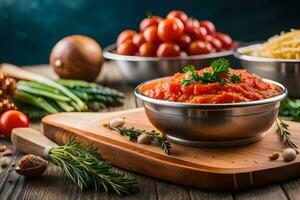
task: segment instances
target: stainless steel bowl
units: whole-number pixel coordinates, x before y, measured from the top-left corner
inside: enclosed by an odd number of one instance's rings
[[[141,84],[135,88],[134,92],[137,97],[143,101],[147,117],[154,126],[163,133],[165,133],[168,139],[176,143],[190,146],[211,147],[220,147],[244,145],[255,142],[263,138],[265,131],[269,129],[273,124],[278,114],[278,110],[280,103],[287,95],[287,89],[279,83],[266,79],[264,81],[274,84],[283,89],[281,94],[267,99],[247,102],[218,104],[202,104],[182,103],[156,99],[146,96],[139,91],[143,85],[167,78],[162,78],[149,81]]]
[[[134,83],[140,83],[144,81],[160,77],[167,76],[171,75],[181,70],[183,66],[189,64],[197,66],[205,67],[209,66],[211,62],[217,58],[222,57],[226,58],[230,60],[232,59],[233,50],[210,54],[205,55],[201,55],[181,57],[172,57],[166,58],[152,57],[130,56],[121,55],[116,53],[116,45],[110,45],[104,49],[103,56],[107,59],[116,61],[117,66],[119,70],[127,81]]]
[[[281,83],[286,86],[289,92],[289,96],[294,97],[300,97],[300,60],[292,59],[286,59],[264,58],[246,55],[245,52],[250,52],[258,48],[262,44],[255,44],[246,47],[238,48],[234,54],[234,58],[235,57],[240,60],[241,66],[249,72],[254,73],[263,77],[270,79],[275,80]]]

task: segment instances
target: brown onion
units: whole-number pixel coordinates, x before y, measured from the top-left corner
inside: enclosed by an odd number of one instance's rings
[[[54,70],[57,75],[62,78],[71,79],[79,79],[89,81],[95,80],[101,69],[103,63],[103,59],[102,50],[99,44],[94,40],[86,36],[80,35],[73,35],[64,38],[57,43],[53,48],[51,52],[50,59],[50,63]]]

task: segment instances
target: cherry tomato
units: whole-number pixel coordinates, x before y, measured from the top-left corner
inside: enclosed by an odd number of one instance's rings
[[[215,25],[210,21],[206,20],[204,21],[200,21],[200,26],[204,27],[207,31],[208,34],[213,34],[216,30]]]
[[[159,22],[163,20],[164,19],[158,16],[151,16],[153,17],[143,19],[140,24],[139,27],[140,27],[140,31],[142,32],[147,28],[153,25],[156,25],[157,26]]]
[[[194,40],[205,40],[205,36],[207,35],[207,32],[205,28],[200,26],[199,28],[194,28],[192,32],[191,34],[190,32],[190,37]]]
[[[211,52],[212,51],[212,47],[210,43],[203,41],[198,41],[200,40],[192,42],[189,46],[189,54],[192,55],[196,55],[207,54]]]
[[[156,56],[157,46],[155,43],[146,42],[142,44],[139,49],[139,55],[141,56],[150,57],[154,57]]]
[[[29,120],[27,116],[23,113],[19,111],[10,110],[5,112],[1,115],[0,122],[1,134],[2,134],[6,137],[10,137],[12,129],[20,127],[28,127],[29,125]]]
[[[180,54],[180,48],[177,44],[171,43],[163,43],[161,44],[160,44],[157,50],[157,56],[160,57],[172,57],[179,56]]]
[[[138,47],[140,47],[145,41],[144,36],[143,38],[143,34],[139,33],[139,34],[134,35],[132,39],[132,42]]]
[[[230,36],[226,34],[220,32],[216,32],[215,35],[215,37],[221,41],[222,45],[222,49],[228,49],[230,48],[232,44],[232,40]]]
[[[117,48],[117,52],[118,54],[127,55],[135,55],[137,52],[137,48],[132,41],[133,40],[126,40],[126,41],[120,44]]]
[[[144,37],[147,42],[157,42],[158,40],[157,30],[157,26],[153,25],[149,27],[144,30],[143,35]]]
[[[173,42],[180,38],[184,31],[184,26],[182,22],[177,18],[173,18],[169,19],[166,19],[160,22],[158,26],[158,37],[164,42]]]
[[[179,39],[177,42],[177,43],[180,47],[182,49],[187,49],[192,40],[191,41],[191,37],[185,34],[183,34]]]
[[[220,51],[222,48],[222,44],[220,40],[216,38],[215,38],[211,35],[207,35],[205,38],[205,40],[209,42],[216,51]]]
[[[117,39],[117,46],[121,44],[121,43],[125,41],[133,38],[133,36],[137,34],[137,32],[133,30],[127,29],[129,30],[124,30],[124,31],[120,33]]]
[[[167,16],[168,19],[174,18],[178,18],[179,19],[183,22],[187,21],[188,19],[188,17],[186,13],[182,11],[178,10],[172,10],[174,11],[170,11]]]
[[[196,28],[196,29],[200,27],[200,23],[197,19],[193,18],[188,18],[186,22],[185,20],[184,26],[185,28],[185,32],[188,33],[192,33],[194,28]]]

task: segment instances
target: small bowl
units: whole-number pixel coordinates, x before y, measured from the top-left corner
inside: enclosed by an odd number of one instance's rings
[[[190,56],[180,57],[170,57],[166,58],[152,57],[130,56],[121,55],[116,53],[116,47],[114,44],[105,48],[103,52],[103,56],[107,59],[116,61],[117,66],[119,70],[123,76],[126,80],[132,83],[140,83],[144,81],[149,80],[156,78],[165,76],[169,76],[181,70],[184,65],[190,65],[205,67],[209,66],[212,61],[218,58],[223,57],[227,59],[232,60],[234,50],[225,51],[211,54]]]
[[[249,72],[254,73],[262,77],[277,81],[281,83],[286,86],[289,92],[289,96],[294,97],[300,97],[300,59],[287,59],[265,58],[247,55],[247,53],[255,50],[261,46],[261,44],[255,44],[245,47],[237,48],[235,54],[234,52],[234,56],[241,62],[241,66]]]
[[[160,131],[165,134],[167,138],[173,142],[189,146],[208,147],[220,147],[239,146],[255,142],[260,140],[264,137],[265,133],[274,123],[277,117],[280,103],[287,95],[287,89],[279,83],[268,79],[262,79],[267,82],[276,85],[282,89],[282,93],[276,96],[269,98],[255,101],[234,103],[214,104],[198,104],[174,102],[164,100],[160,100],[149,97],[141,93],[140,88],[147,84],[156,84],[154,83],[168,78],[168,77],[145,82],[136,87],[134,92],[137,97],[143,101],[147,117],[153,125]]]

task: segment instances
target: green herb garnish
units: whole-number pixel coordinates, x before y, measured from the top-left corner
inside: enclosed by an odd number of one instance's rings
[[[183,68],[183,73],[184,71],[187,75],[185,80],[182,80],[182,86],[185,87],[192,83],[196,82],[204,84],[209,83],[213,83],[218,82],[223,86],[230,82],[234,83],[238,83],[241,82],[241,77],[237,74],[230,74],[229,71],[229,65],[230,65],[229,61],[223,58],[216,60],[211,63],[211,68],[212,68],[211,72],[204,71],[202,76],[201,78],[197,72],[195,72],[195,67],[191,65],[189,65]],[[228,75],[229,79],[225,78],[224,79],[224,75]]]
[[[135,129],[134,127],[130,128],[122,127],[115,127],[117,128],[111,127],[107,127],[109,128],[120,133],[122,135],[127,136],[128,140],[132,141],[136,141],[141,134],[146,134],[151,137],[151,138],[155,144],[161,148],[163,151],[164,149],[165,154],[170,155],[171,145],[164,135],[163,137],[160,133],[159,133],[155,131],[154,130],[150,131]]]
[[[300,121],[300,99],[293,99],[287,98],[283,101],[282,101],[280,106],[279,113],[282,115],[289,117],[294,121]]]
[[[241,78],[240,75],[234,74],[232,74],[230,78],[231,78],[231,82],[236,83],[237,83],[241,82]]]
[[[277,132],[278,133],[280,137],[282,142],[284,142],[287,146],[291,148],[296,149],[298,148],[296,144],[294,143],[293,142],[290,137],[291,133],[288,130],[289,125],[286,123],[281,119],[277,118],[276,121],[278,127]]]
[[[112,166],[110,162],[106,160],[104,160],[98,152],[96,148],[91,144],[84,148],[77,141],[71,141],[64,146],[57,147],[50,149],[48,157],[49,157],[49,161],[60,167],[67,176],[82,189],[92,188],[96,191],[103,189],[107,192],[111,189],[115,191],[118,195],[127,194],[133,191],[137,188],[137,184],[136,180],[127,178],[123,175],[112,171]]]

